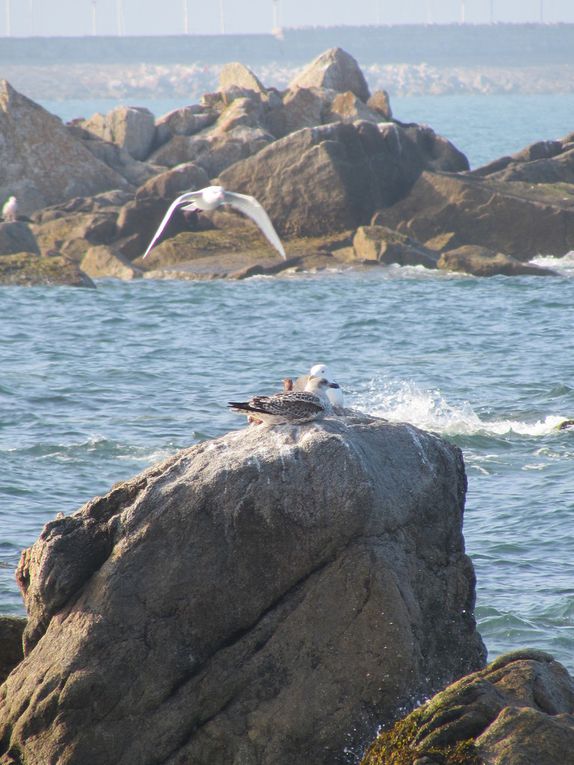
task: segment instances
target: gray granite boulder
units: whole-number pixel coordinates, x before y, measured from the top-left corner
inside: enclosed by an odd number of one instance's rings
[[[468,174],[449,174],[425,172],[419,178],[406,197],[381,213],[380,222],[424,242],[447,232],[453,232],[459,244],[470,244],[488,248],[496,252],[501,251],[521,261],[527,261],[540,254],[560,256],[574,249],[574,199],[561,184],[527,184]]]
[[[266,209],[280,234],[288,236],[317,236],[355,228],[368,223],[376,210],[389,206],[406,195],[422,171],[430,164],[440,163],[432,136],[424,127],[424,140],[418,140],[416,128],[405,129],[396,124],[359,121],[354,123],[337,122],[317,127],[303,129],[274,142],[256,154],[227,168],[219,177],[223,185],[236,191],[254,195]],[[453,153],[443,158],[450,169],[458,152],[453,148]],[[469,166],[462,154],[459,162],[462,169]]]
[[[82,143],[71,135],[61,120],[15,90],[5,81],[0,81],[0,177],[0,199],[13,194],[17,197],[20,214],[28,214],[45,206],[59,203],[77,196],[87,196],[111,189],[127,188],[128,184],[124,177],[93,156]]]
[[[290,82],[289,89],[300,88],[326,88],[341,93],[352,91],[361,101],[366,102],[370,95],[368,86],[363,74],[356,60],[349,54],[340,48],[331,48],[318,56]]]
[[[247,91],[251,91],[263,95],[266,93],[265,88],[255,74],[248,67],[241,63],[236,62],[232,62],[224,65],[220,71],[218,91],[225,92],[237,88]]]
[[[156,120],[156,131],[154,143],[156,147],[164,144],[175,135],[192,135],[210,126],[215,122],[219,115],[218,111],[206,109],[199,105],[189,105],[174,110],[162,116]]]
[[[372,738],[379,722],[392,720],[403,707],[484,664],[484,649],[474,623],[474,573],[465,553],[461,527],[466,483],[460,450],[436,437],[412,427],[349,412],[342,418],[332,417],[300,426],[254,426],[188,448],[86,504],[76,514],[49,522],[33,547],[23,553],[17,575],[29,616],[24,638],[26,658],[10,675],[0,694],[0,739],[5,762],[89,765],[169,763],[281,765],[347,762],[346,748],[355,751]]]
[[[124,149],[136,160],[143,160],[147,158],[153,144],[155,135],[155,117],[148,109],[141,107],[118,106],[105,115],[97,113],[90,118],[82,122],[81,126],[87,131],[98,137],[115,144]]]

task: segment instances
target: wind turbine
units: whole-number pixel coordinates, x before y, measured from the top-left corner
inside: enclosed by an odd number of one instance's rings
[[[225,29],[224,6],[224,0],[220,0],[219,6],[220,24],[220,34],[225,34]]]
[[[540,0],[540,23],[543,24],[544,24],[544,0]]]
[[[465,24],[466,19],[465,8],[465,0],[461,0],[460,7],[460,22],[461,24]]]
[[[490,24],[493,24],[494,22],[494,0],[490,0]]]
[[[6,29],[5,33],[7,37],[11,37],[11,0],[5,0],[5,11]]]
[[[432,24],[432,13],[431,0],[425,0],[426,23],[428,25]]]
[[[91,22],[92,36],[97,36],[97,0],[91,0],[92,9],[91,12]]]
[[[118,36],[124,36],[124,21],[123,0],[116,0],[116,10],[117,32]]]
[[[188,0],[182,0],[183,6],[183,26],[185,35],[189,35],[189,7]]]

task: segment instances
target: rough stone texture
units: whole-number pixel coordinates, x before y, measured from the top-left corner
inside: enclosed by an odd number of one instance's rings
[[[85,147],[99,160],[118,173],[132,186],[137,186],[143,183],[157,172],[156,168],[148,163],[138,161],[131,156],[126,149],[94,135],[82,127],[73,124],[68,126],[69,133],[82,142]]]
[[[210,133],[214,135],[231,132],[234,128],[238,127],[261,128],[261,121],[263,114],[263,107],[260,99],[251,97],[240,97],[233,100],[231,104],[222,112]]]
[[[254,73],[248,67],[241,63],[235,62],[224,64],[221,70],[219,77],[219,91],[225,92],[233,88],[238,88],[258,93],[264,95],[265,93],[265,88]]]
[[[78,247],[83,254],[88,247],[94,244],[105,244],[111,242],[116,233],[116,220],[119,213],[115,210],[101,210],[97,212],[67,212],[57,217],[52,217],[39,223],[32,224],[32,229],[37,240],[42,254],[47,254],[58,252],[74,257],[78,254]]]
[[[501,275],[511,276],[522,275],[544,276],[557,275],[554,271],[534,265],[526,264],[508,255],[475,245],[465,245],[442,253],[437,264],[438,268],[449,271],[458,271],[482,277]]]
[[[423,242],[443,232],[454,232],[461,243],[478,245],[506,253],[522,261],[526,261],[539,254],[563,255],[574,249],[574,197],[565,195],[553,187],[547,188],[543,185],[531,187],[518,183],[508,183],[467,175],[453,175],[425,172],[418,180],[406,198],[383,213],[381,219],[388,227],[397,229]]]
[[[0,81],[0,190],[0,199],[14,194],[18,200],[20,214],[28,214],[47,205],[55,204],[76,196],[96,194],[102,191],[114,188],[125,188],[128,184],[123,177],[95,158],[82,143],[74,138],[58,118],[16,91],[5,81]]]
[[[412,240],[406,236],[383,226],[372,225],[370,226],[360,226],[357,230],[353,240],[353,246],[356,258],[363,261],[372,261],[387,264],[396,263],[400,265],[422,265],[429,268],[436,268],[438,257],[436,253],[426,248],[420,243]]]
[[[81,261],[80,266],[83,272],[93,279],[98,278],[117,278],[123,280],[131,280],[140,276],[142,272],[133,267],[128,260],[123,257],[120,253],[112,248],[104,245],[89,248]]]
[[[30,252],[40,255],[40,250],[36,238],[28,225],[23,222],[18,221],[14,222],[0,222],[0,256],[8,255],[23,252]]]
[[[195,136],[175,136],[166,144],[154,152],[151,159],[158,164],[170,167],[189,162],[193,162],[202,167],[208,176],[212,178],[216,176],[229,166],[256,153],[273,141],[273,137],[261,128],[239,125],[226,132],[217,132]]]
[[[0,616],[0,686],[8,675],[23,658],[22,636],[26,623],[26,619],[21,617],[9,616]]]
[[[283,99],[282,122],[280,126],[278,122],[273,123],[274,134],[282,137],[305,127],[314,127],[323,123],[325,114],[329,111],[331,102],[335,96],[335,92],[319,88],[304,88],[298,87],[288,91]]]
[[[77,514],[48,522],[35,546],[24,552],[17,574],[29,614],[25,637],[27,656],[8,678],[0,700],[0,739],[5,763],[84,765],[175,763],[249,765],[346,762],[345,745],[353,749],[372,736],[378,722],[391,720],[401,706],[484,664],[484,650],[473,619],[474,577],[461,534],[465,477],[459,449],[413,427],[350,414],[297,427],[252,427],[189,448],[85,505]]]
[[[218,111],[212,110],[207,110],[203,107],[198,105],[190,105],[173,110],[157,119],[156,124],[155,144],[158,146],[164,144],[175,135],[192,135],[210,126],[215,122],[219,115]]]
[[[454,748],[469,740],[473,741],[476,758],[471,761],[485,765],[565,765],[571,762],[574,749],[574,682],[564,667],[542,651],[525,649],[501,656],[485,668],[456,682],[413,713],[398,725],[410,733],[400,743],[403,762],[411,762],[418,757],[422,763],[427,755],[430,762],[444,762],[438,757],[450,747]],[[385,758],[385,733],[370,748],[361,765],[381,765],[392,760]],[[465,759],[456,762],[469,762]]]
[[[357,120],[365,120],[377,123],[382,121],[381,114],[365,105],[353,92],[349,91],[345,93],[340,93],[335,96],[330,103],[328,120],[331,121],[339,119],[348,122],[353,122]]]
[[[570,135],[560,140],[544,141],[537,142],[510,156],[500,158],[489,164],[472,171],[471,175],[478,177],[485,177],[493,180],[521,182],[531,184],[558,184],[563,183],[574,184],[574,149]]]
[[[25,286],[44,285],[62,285],[94,288],[95,284],[79,267],[74,261],[66,257],[59,256],[49,257],[42,257],[32,253],[23,252],[0,258],[0,284]]]
[[[155,117],[148,109],[141,107],[134,107],[118,106],[105,115],[97,113],[80,124],[84,129],[98,137],[113,143],[126,150],[134,159],[143,160],[148,156],[154,140],[155,132]]]
[[[390,96],[386,90],[376,90],[370,97],[367,102],[367,106],[372,110],[377,113],[385,120],[392,120],[392,111],[390,103]]]
[[[220,179],[223,185],[236,191],[254,195],[266,209],[280,234],[291,236],[315,236],[350,229],[368,223],[375,210],[392,204],[406,194],[428,162],[434,163],[436,159],[432,150],[425,153],[411,136],[416,134],[392,123],[376,124],[360,121],[352,124],[336,123],[301,130],[275,142],[254,156],[233,165],[221,174]]]
[[[300,88],[327,88],[341,93],[352,91],[361,101],[366,102],[370,95],[368,86],[363,74],[357,62],[350,54],[339,48],[332,48],[321,54],[299,73],[289,85],[289,89]]]
[[[178,165],[171,169],[158,174],[149,180],[136,191],[136,200],[151,197],[161,198],[165,201],[170,200],[185,192],[203,188],[209,184],[209,178],[203,169],[199,165],[190,162]]]

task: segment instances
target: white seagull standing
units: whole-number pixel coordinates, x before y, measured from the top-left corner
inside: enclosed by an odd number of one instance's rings
[[[313,377],[317,377],[331,379],[327,366],[324,364],[316,364],[310,368],[309,374],[301,377],[296,380],[293,386],[294,391],[305,390],[309,380]],[[330,387],[326,391],[327,396],[334,407],[344,407],[343,393],[339,385],[335,383],[331,383]]]
[[[295,424],[306,422],[332,412],[332,407],[328,397],[328,391],[334,384],[328,382],[325,378],[313,377],[308,380],[305,390],[300,392],[291,391],[267,396],[255,396],[247,402],[229,402],[229,407],[236,412],[253,417],[259,421],[270,425],[290,423]]]
[[[144,258],[146,257],[163,231],[176,208],[184,204],[183,210],[194,210],[211,211],[224,204],[228,204],[237,209],[252,219],[259,227],[268,240],[285,260],[286,254],[280,239],[266,211],[254,197],[228,191],[220,186],[210,186],[203,189],[184,193],[174,200],[168,209],[162,221],[144,254]]]
[[[3,206],[2,211],[2,216],[5,222],[16,222],[17,220],[18,205],[17,200],[15,196],[10,196]]]

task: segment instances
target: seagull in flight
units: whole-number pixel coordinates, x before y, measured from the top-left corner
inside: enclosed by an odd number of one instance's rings
[[[269,396],[254,396],[249,402],[229,402],[229,406],[233,411],[250,416],[263,423],[271,425],[288,423],[293,424],[308,422],[332,411],[332,407],[326,392],[331,388],[339,386],[335,383],[329,383],[325,378],[313,377],[308,380],[305,391],[292,391],[279,393]]]
[[[169,207],[164,217],[146,250],[143,257],[145,258],[151,250],[165,228],[175,209],[181,205],[185,205],[182,209],[188,211],[196,210],[211,211],[224,204],[228,204],[248,216],[254,221],[271,244],[279,253],[283,259],[287,259],[286,254],[280,239],[266,211],[254,197],[228,191],[220,186],[210,186],[200,190],[187,192],[176,198]]]

